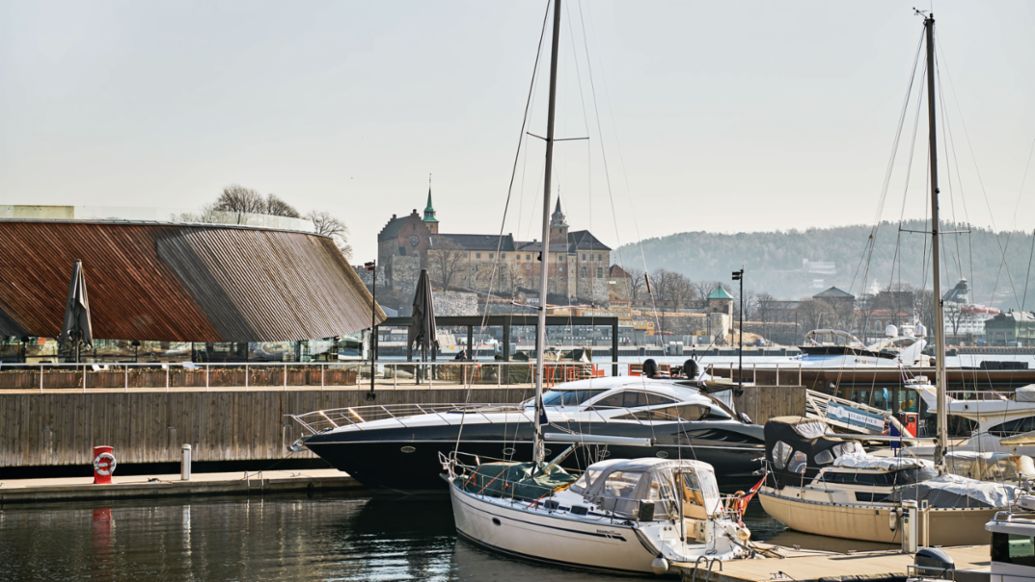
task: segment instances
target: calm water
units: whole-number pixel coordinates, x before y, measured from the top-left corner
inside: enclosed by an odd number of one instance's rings
[[[0,509],[0,580],[145,580],[150,581],[179,580],[219,581],[224,580],[500,580],[585,582],[610,578],[498,556],[455,537],[448,497],[444,496],[348,498],[334,497],[272,496],[261,498],[224,498],[124,501],[106,505],[60,504]],[[754,507],[747,520],[756,538],[791,536],[785,543],[809,545],[809,538],[787,532]]]

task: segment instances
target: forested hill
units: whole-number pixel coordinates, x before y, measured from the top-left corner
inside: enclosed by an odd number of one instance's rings
[[[767,293],[779,299],[801,299],[834,285],[858,295],[876,286],[885,288],[892,284],[930,287],[930,236],[906,231],[924,231],[928,227],[921,220],[900,224],[883,222],[877,229],[865,279],[861,275],[868,265],[864,258],[871,227],[862,225],[789,231],[724,234],[705,232],[685,232],[625,245],[614,252],[613,259],[632,272],[643,272],[645,256],[647,271],[663,269],[680,273],[695,281],[718,281],[730,286],[730,272],[745,267],[745,289],[748,294]],[[971,301],[1015,309],[1021,303],[1031,256],[1033,238],[1031,233],[1003,232],[996,234],[989,230],[971,227],[968,232],[943,236],[943,286],[947,291],[963,276],[971,283]],[[1035,308],[1035,281],[1031,281],[1025,308]],[[965,227],[945,224],[942,231],[969,230]],[[1006,250],[1006,261],[1003,265],[1001,248]]]

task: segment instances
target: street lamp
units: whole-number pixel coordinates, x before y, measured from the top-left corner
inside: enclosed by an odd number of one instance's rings
[[[365,269],[372,273],[372,294],[371,311],[370,364],[370,389],[367,395],[367,400],[372,400],[376,397],[374,392],[375,386],[377,337],[376,316],[376,261],[369,261],[364,264]]]
[[[740,270],[732,272],[732,281],[739,281],[739,297],[740,301],[739,326],[738,357],[738,395],[743,394],[743,308],[744,304],[743,281],[744,270],[742,267]]]

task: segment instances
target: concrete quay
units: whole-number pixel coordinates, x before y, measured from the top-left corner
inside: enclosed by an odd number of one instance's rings
[[[292,492],[362,491],[363,486],[343,472],[333,469],[313,469],[210,473],[193,473],[190,480],[184,481],[179,474],[113,476],[111,485],[94,485],[92,477],[71,477],[0,480],[0,507],[16,504],[30,504],[60,501],[75,501],[165,497],[171,496],[232,495],[259,495]]]

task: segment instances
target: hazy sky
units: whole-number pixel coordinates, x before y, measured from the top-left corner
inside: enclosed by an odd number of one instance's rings
[[[0,205],[28,203],[189,208],[206,205],[230,182],[277,194],[301,210],[324,209],[341,216],[350,228],[357,262],[373,257],[376,233],[392,215],[423,207],[429,171],[443,232],[496,232],[499,226],[545,1],[467,1],[145,2],[0,0]],[[558,145],[557,179],[572,228],[591,228],[610,245],[687,230],[765,230],[871,222],[875,212],[922,24],[907,1],[728,2],[568,0],[563,32],[558,136],[592,136],[591,141]],[[1035,228],[1035,175],[1020,189],[1035,131],[1035,2],[935,2],[945,101],[964,187],[946,195],[946,215],[1001,227]],[[535,238],[543,147],[532,140],[519,178],[505,232]],[[923,214],[925,158],[918,153],[905,214]],[[536,94],[530,131],[544,132],[545,76]],[[902,180],[895,180],[883,215],[894,220],[902,211]],[[603,137],[598,133],[586,57],[587,46]],[[609,164],[614,204],[610,203],[600,144]]]

